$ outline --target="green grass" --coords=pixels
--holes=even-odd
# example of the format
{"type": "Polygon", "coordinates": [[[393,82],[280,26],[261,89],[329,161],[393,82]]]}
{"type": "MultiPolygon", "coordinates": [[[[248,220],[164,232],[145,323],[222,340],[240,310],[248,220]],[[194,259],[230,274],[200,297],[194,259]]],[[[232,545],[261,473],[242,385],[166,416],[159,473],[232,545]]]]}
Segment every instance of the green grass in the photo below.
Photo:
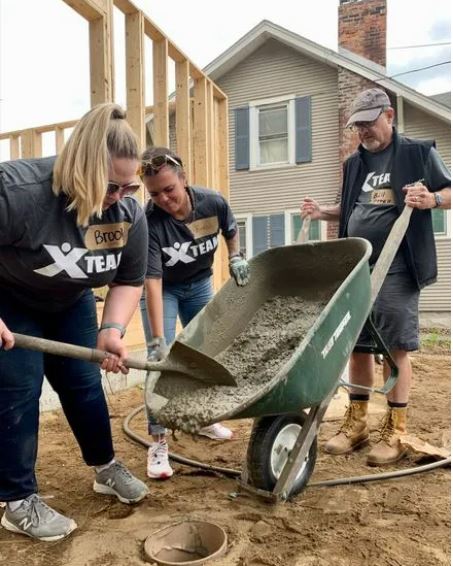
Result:
{"type": "Polygon", "coordinates": [[[421,349],[427,351],[431,350],[435,350],[445,352],[449,351],[451,347],[451,339],[450,330],[446,329],[438,329],[432,328],[422,330],[421,335],[421,349]]]}

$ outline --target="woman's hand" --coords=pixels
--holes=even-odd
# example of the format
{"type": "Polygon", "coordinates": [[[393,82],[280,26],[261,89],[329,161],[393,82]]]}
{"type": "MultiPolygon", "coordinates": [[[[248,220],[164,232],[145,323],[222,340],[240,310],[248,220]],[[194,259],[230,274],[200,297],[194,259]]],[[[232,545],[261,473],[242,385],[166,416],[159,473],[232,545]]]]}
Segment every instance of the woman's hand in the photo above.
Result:
{"type": "Polygon", "coordinates": [[[248,261],[239,254],[234,256],[230,257],[229,262],[229,269],[230,275],[235,279],[237,286],[244,286],[248,284],[250,279],[250,267],[248,261]]]}
{"type": "Polygon", "coordinates": [[[166,356],[168,352],[168,348],[164,337],[153,337],[149,344],[147,344],[148,357],[148,361],[159,361],[163,360],[166,356]]]}
{"type": "Polygon", "coordinates": [[[6,350],[13,348],[14,344],[14,338],[12,334],[4,322],[0,318],[0,348],[2,348],[6,350]]]}
{"type": "Polygon", "coordinates": [[[107,328],[109,329],[104,329],[99,332],[97,342],[97,348],[109,353],[109,355],[101,364],[101,369],[102,369],[108,372],[127,374],[129,370],[123,365],[123,361],[127,358],[128,352],[121,336],[121,330],[114,328],[107,328]]]}

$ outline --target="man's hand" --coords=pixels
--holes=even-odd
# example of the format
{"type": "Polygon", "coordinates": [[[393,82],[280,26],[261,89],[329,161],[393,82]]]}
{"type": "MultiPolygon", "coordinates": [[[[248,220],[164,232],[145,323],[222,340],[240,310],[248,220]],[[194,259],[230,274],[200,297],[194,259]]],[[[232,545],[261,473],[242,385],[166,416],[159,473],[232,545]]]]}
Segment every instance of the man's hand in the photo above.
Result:
{"type": "Polygon", "coordinates": [[[435,207],[436,203],[435,198],[433,193],[429,192],[427,187],[421,182],[419,182],[403,187],[403,191],[406,193],[405,202],[409,207],[423,210],[426,209],[431,209],[435,207]]]}
{"type": "Polygon", "coordinates": [[[229,263],[229,270],[230,274],[236,281],[237,285],[241,286],[245,286],[249,282],[250,276],[250,267],[247,261],[241,255],[237,255],[230,258],[229,263]]]}
{"type": "Polygon", "coordinates": [[[310,216],[312,220],[317,220],[321,219],[321,211],[320,206],[317,201],[311,198],[306,197],[303,201],[300,207],[301,213],[301,217],[304,218],[310,216]]]}
{"type": "Polygon", "coordinates": [[[166,356],[168,352],[166,341],[164,337],[155,337],[147,344],[148,356],[148,361],[159,361],[163,360],[166,356]]]}

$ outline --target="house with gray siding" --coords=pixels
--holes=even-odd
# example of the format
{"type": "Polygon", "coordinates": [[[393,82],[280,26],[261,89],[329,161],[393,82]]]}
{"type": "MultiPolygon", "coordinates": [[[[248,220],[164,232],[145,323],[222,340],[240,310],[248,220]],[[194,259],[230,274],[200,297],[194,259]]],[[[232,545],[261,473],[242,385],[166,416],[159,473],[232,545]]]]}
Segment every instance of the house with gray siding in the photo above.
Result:
{"type": "MultiPolygon", "coordinates": [[[[388,77],[385,70],[385,40],[386,0],[341,0],[339,10],[339,52],[326,48],[268,21],[263,21],[208,65],[205,70],[229,97],[230,203],[239,221],[242,250],[250,257],[268,248],[295,242],[300,226],[299,205],[305,196],[313,197],[323,204],[336,202],[339,196],[343,160],[356,149],[358,143],[353,133],[345,129],[349,106],[358,91],[377,85],[387,90],[397,114],[396,125],[400,133],[412,137],[436,140],[438,150],[450,168],[450,107],[445,102],[448,97],[428,97],[388,77]],[[370,48],[368,36],[363,50],[355,29],[375,29],[376,44],[370,48]]],[[[450,211],[433,210],[433,224],[436,236],[439,271],[438,282],[422,291],[421,310],[427,312],[448,312],[450,308],[450,211]]],[[[336,226],[313,221],[310,232],[312,240],[335,237],[336,226]]]]}

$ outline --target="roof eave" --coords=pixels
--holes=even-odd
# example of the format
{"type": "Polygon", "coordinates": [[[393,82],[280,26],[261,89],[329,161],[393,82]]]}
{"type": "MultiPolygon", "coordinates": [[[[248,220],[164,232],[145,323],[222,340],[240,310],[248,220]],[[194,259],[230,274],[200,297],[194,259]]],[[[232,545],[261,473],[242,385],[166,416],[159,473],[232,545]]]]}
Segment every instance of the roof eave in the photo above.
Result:
{"type": "Polygon", "coordinates": [[[344,49],[341,54],[302,37],[271,22],[264,20],[250,31],[203,69],[212,79],[216,80],[234,67],[242,60],[269,39],[273,38],[293,49],[306,54],[323,63],[333,67],[342,67],[380,85],[396,95],[401,96],[411,104],[446,123],[451,123],[451,113],[449,108],[410,88],[388,77],[383,73],[377,71],[378,66],[372,62],[365,64],[361,62],[367,60],[354,56],[348,57],[344,49]]]}

